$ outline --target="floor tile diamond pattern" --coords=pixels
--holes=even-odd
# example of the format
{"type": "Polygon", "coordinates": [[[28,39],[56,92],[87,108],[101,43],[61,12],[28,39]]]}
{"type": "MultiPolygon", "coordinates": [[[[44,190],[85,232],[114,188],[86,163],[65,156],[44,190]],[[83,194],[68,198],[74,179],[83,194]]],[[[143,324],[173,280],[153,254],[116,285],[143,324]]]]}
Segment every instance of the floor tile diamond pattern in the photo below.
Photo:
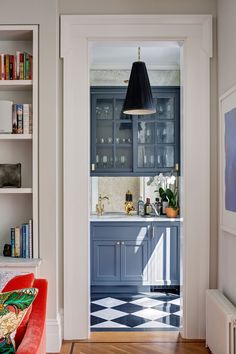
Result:
{"type": "Polygon", "coordinates": [[[110,331],[123,330],[127,331],[132,330],[144,331],[151,330],[179,330],[181,322],[182,312],[180,308],[180,299],[178,295],[163,292],[161,293],[129,294],[109,294],[109,296],[105,296],[102,294],[92,294],[91,309],[91,330],[94,331],[99,330],[110,331]]]}

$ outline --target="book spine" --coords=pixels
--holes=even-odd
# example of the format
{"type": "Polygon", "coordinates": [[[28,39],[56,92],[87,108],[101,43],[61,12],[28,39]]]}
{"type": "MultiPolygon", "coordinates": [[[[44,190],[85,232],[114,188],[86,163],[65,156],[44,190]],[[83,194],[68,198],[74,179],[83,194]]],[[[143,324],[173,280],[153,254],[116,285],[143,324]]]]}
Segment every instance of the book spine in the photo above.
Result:
{"type": "Polygon", "coordinates": [[[26,231],[25,224],[23,224],[22,227],[22,258],[26,258],[26,231]]]}
{"type": "Polygon", "coordinates": [[[16,77],[18,81],[20,78],[20,53],[18,50],[16,53],[16,77]]]}
{"type": "Polygon", "coordinates": [[[23,133],[25,134],[29,134],[29,104],[23,104],[23,133]]]}
{"type": "Polygon", "coordinates": [[[13,104],[12,120],[12,130],[13,134],[17,134],[17,117],[16,104],[13,104]]]}
{"type": "Polygon", "coordinates": [[[15,228],[12,227],[11,230],[11,257],[15,257],[15,228]]]}
{"type": "Polygon", "coordinates": [[[22,134],[23,132],[23,105],[21,104],[16,104],[17,120],[17,132],[18,134],[22,134]]]}
{"type": "Polygon", "coordinates": [[[9,80],[10,76],[9,69],[9,54],[5,54],[4,68],[5,70],[5,79],[8,80],[9,80]]]}
{"type": "Polygon", "coordinates": [[[23,258],[23,225],[21,225],[20,228],[20,258],[23,258]]]}
{"type": "Polygon", "coordinates": [[[27,224],[25,224],[25,258],[29,258],[29,225],[27,224]]]}
{"type": "Polygon", "coordinates": [[[17,227],[15,229],[15,257],[20,257],[20,229],[21,228],[17,227]]]}
{"type": "Polygon", "coordinates": [[[14,55],[9,55],[9,80],[13,80],[14,76],[14,55]]]}
{"type": "Polygon", "coordinates": [[[13,80],[16,80],[17,79],[16,68],[16,55],[14,55],[13,58],[13,80]]]}
{"type": "Polygon", "coordinates": [[[33,59],[32,55],[30,55],[29,60],[29,79],[32,80],[33,78],[33,59]]]}
{"type": "Polygon", "coordinates": [[[22,53],[20,53],[20,80],[24,80],[24,54],[22,53]]]}
{"type": "Polygon", "coordinates": [[[29,258],[33,258],[33,223],[31,219],[29,221],[28,231],[29,237],[29,258]]]}
{"type": "Polygon", "coordinates": [[[33,117],[32,113],[33,115],[32,108],[32,104],[29,104],[29,133],[32,134],[33,132],[33,117]]]}
{"type": "Polygon", "coordinates": [[[30,56],[29,54],[25,52],[24,55],[24,78],[27,80],[29,80],[30,74],[30,56]]]}
{"type": "Polygon", "coordinates": [[[4,68],[4,54],[1,54],[1,69],[0,67],[1,73],[1,79],[4,80],[5,79],[4,68]]]}

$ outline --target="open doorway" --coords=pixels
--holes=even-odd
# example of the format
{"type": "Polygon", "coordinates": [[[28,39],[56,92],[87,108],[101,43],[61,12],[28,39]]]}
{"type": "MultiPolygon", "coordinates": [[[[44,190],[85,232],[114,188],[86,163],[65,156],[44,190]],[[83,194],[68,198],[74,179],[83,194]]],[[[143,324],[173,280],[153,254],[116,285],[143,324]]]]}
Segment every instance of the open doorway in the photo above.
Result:
{"type": "Polygon", "coordinates": [[[130,15],[76,16],[64,15],[61,22],[61,56],[63,60],[63,89],[64,109],[63,113],[64,127],[63,141],[64,197],[64,339],[79,339],[88,338],[90,331],[89,311],[90,305],[90,200],[90,181],[89,177],[90,163],[90,108],[88,44],[93,41],[149,41],[183,41],[182,54],[184,64],[182,73],[184,88],[182,96],[182,162],[184,179],[180,181],[182,190],[181,199],[181,209],[184,219],[181,243],[183,252],[183,328],[182,335],[186,338],[205,338],[205,291],[209,286],[209,203],[206,197],[209,192],[210,169],[209,165],[210,107],[210,59],[212,55],[212,17],[207,15],[178,15],[174,16],[160,15],[130,15]]]}
{"type": "Polygon", "coordinates": [[[172,191],[172,198],[176,197],[176,208],[179,208],[181,197],[179,183],[181,174],[180,165],[181,147],[180,100],[180,43],[168,41],[108,41],[90,42],[90,114],[91,184],[90,219],[91,319],[90,331],[151,331],[155,330],[180,331],[182,321],[182,310],[180,306],[180,257],[182,253],[180,249],[181,229],[181,211],[176,218],[171,218],[166,215],[166,207],[174,201],[166,196],[166,191],[172,191]],[[141,55],[141,60],[146,63],[156,113],[144,116],[126,115],[122,111],[127,89],[132,63],[138,59],[138,47],[141,55]]]}

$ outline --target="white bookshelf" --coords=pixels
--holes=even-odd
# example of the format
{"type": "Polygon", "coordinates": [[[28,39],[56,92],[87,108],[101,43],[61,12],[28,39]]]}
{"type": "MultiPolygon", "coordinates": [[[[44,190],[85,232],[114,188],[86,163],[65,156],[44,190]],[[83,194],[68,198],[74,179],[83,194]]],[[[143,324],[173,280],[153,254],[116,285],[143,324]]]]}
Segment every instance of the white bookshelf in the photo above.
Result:
{"type": "Polygon", "coordinates": [[[33,134],[0,134],[0,163],[21,163],[21,170],[22,188],[0,188],[0,268],[7,268],[7,264],[16,264],[16,268],[22,263],[32,268],[38,266],[40,262],[29,261],[24,259],[20,259],[1,257],[4,244],[10,242],[10,228],[28,222],[29,219],[33,219],[33,254],[35,259],[39,259],[39,251],[38,246],[39,242],[38,233],[38,25],[9,25],[11,26],[0,25],[0,53],[9,54],[14,54],[18,51],[31,53],[33,57],[33,80],[0,80],[0,100],[10,100],[16,103],[32,103],[32,115],[33,134]]]}

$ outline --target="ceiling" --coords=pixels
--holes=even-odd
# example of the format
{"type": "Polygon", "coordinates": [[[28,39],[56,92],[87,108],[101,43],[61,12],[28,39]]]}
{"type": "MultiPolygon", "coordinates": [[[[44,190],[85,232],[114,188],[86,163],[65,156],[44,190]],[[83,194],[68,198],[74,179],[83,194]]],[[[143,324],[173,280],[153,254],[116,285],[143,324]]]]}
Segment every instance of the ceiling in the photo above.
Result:
{"type": "Polygon", "coordinates": [[[92,70],[104,70],[108,69],[127,70],[131,68],[132,63],[138,59],[138,48],[140,45],[141,51],[141,60],[145,62],[148,69],[157,70],[178,70],[180,66],[180,50],[181,44],[176,42],[171,42],[164,41],[160,42],[95,42],[90,44],[90,64],[92,70]]]}

